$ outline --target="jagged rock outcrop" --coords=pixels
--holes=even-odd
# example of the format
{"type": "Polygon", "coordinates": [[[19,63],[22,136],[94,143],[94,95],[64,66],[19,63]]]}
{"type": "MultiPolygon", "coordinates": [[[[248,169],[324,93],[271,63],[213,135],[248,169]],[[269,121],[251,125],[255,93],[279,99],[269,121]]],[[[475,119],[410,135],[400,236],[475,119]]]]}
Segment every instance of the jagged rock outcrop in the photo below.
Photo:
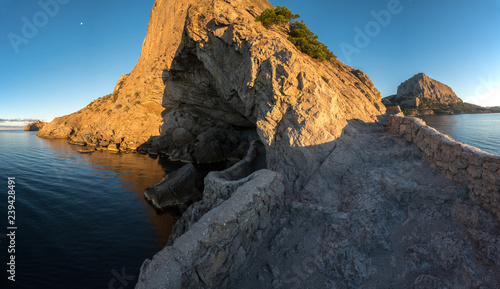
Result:
{"type": "Polygon", "coordinates": [[[397,94],[383,98],[382,102],[386,107],[399,105],[407,116],[443,114],[478,113],[490,113],[500,111],[498,107],[485,107],[463,102],[450,87],[429,77],[423,73],[419,73],[401,84],[398,88],[397,94]]]}
{"type": "Polygon", "coordinates": [[[225,201],[240,187],[249,181],[249,176],[255,172],[266,168],[266,158],[264,145],[259,141],[253,141],[250,146],[246,155],[241,161],[229,168],[223,171],[211,171],[204,180],[204,184],[203,199],[189,207],[180,219],[176,223],[170,236],[168,245],[172,245],[175,239],[183,234],[205,214],[212,209],[220,205],[225,201]]]}
{"type": "MultiPolygon", "coordinates": [[[[162,1],[157,1],[152,12],[147,34],[143,44],[141,57],[131,73],[120,77],[112,94],[100,98],[91,103],[86,107],[72,114],[55,119],[37,134],[41,138],[83,138],[87,144],[124,150],[130,149],[134,150],[154,136],[158,135],[162,119],[161,114],[164,109],[161,104],[164,90],[164,84],[161,76],[164,69],[171,60],[171,54],[177,50],[174,43],[166,43],[170,36],[180,40],[181,24],[171,21],[168,26],[164,26],[163,18],[157,15],[165,13],[162,1]]],[[[176,8],[185,12],[190,1],[177,1],[176,8]]]]}
{"type": "MultiPolygon", "coordinates": [[[[286,183],[298,188],[333,148],[333,141],[340,136],[342,129],[349,119],[361,119],[367,122],[375,121],[377,116],[384,112],[380,94],[366,75],[341,63],[320,62],[298,51],[280,29],[266,29],[253,19],[265,8],[271,5],[265,1],[236,1],[199,1],[191,5],[185,14],[185,24],[180,42],[174,37],[169,41],[175,43],[177,50],[163,74],[165,89],[163,104],[166,110],[160,136],[155,143],[165,151],[182,151],[198,161],[196,150],[210,143],[211,151],[233,154],[241,139],[241,133],[255,129],[267,150],[267,160],[270,168],[284,173],[290,181],[286,183]],[[213,129],[215,137],[209,142],[204,141],[199,137],[209,129],[213,129]]],[[[178,22],[179,16],[173,13],[163,15],[166,28],[170,21],[178,22]]],[[[175,1],[158,1],[159,5],[166,5],[163,11],[171,11],[175,1]]]]}
{"type": "Polygon", "coordinates": [[[173,159],[204,163],[242,157],[241,147],[258,137],[266,146],[269,167],[285,174],[290,180],[287,184],[299,188],[334,147],[333,141],[338,138],[349,119],[360,119],[367,122],[375,121],[377,116],[385,112],[380,94],[366,75],[341,63],[321,62],[300,52],[279,28],[267,29],[254,19],[265,9],[273,6],[265,0],[196,1],[157,0],[153,9],[147,34],[139,62],[131,74],[120,79],[113,95],[96,101],[77,113],[55,120],[38,134],[43,137],[60,137],[81,138],[86,144],[124,148],[135,147],[152,135],[158,134],[157,129],[160,122],[160,98],[164,109],[160,136],[151,143],[160,151],[171,155],[173,159]],[[152,104],[146,108],[143,103],[152,104]],[[207,151],[213,152],[207,157],[207,151]]]}
{"type": "Polygon", "coordinates": [[[38,131],[43,128],[43,126],[47,124],[46,122],[42,122],[39,120],[35,121],[37,122],[29,123],[24,129],[24,131],[38,131]]]}
{"type": "Polygon", "coordinates": [[[396,95],[391,96],[384,99],[384,102],[395,104],[405,108],[431,108],[435,106],[440,108],[444,108],[463,103],[463,102],[450,87],[429,77],[423,73],[419,73],[399,85],[396,95]]]}

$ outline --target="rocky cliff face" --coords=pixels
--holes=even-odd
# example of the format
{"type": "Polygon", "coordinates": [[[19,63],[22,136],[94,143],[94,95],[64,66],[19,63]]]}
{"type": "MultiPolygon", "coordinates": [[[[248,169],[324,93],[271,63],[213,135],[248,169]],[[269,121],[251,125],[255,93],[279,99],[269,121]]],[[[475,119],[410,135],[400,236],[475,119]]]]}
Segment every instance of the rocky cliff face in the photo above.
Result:
{"type": "Polygon", "coordinates": [[[204,163],[213,162],[240,156],[247,140],[255,130],[266,146],[269,167],[283,172],[295,181],[304,177],[303,183],[309,174],[317,168],[334,147],[333,141],[338,138],[349,119],[360,119],[366,122],[372,122],[385,111],[380,94],[366,75],[341,63],[320,62],[298,51],[279,29],[266,29],[253,19],[265,9],[273,6],[265,0],[194,1],[157,0],[154,6],[140,61],[131,73],[120,79],[113,95],[98,100],[75,114],[56,119],[38,134],[43,137],[77,137],[78,142],[112,144],[128,147],[134,147],[158,132],[159,123],[163,120],[161,135],[153,141],[156,146],[176,159],[204,163]]]}
{"type": "Polygon", "coordinates": [[[39,120],[37,120],[37,121],[33,123],[29,123],[24,129],[24,131],[38,131],[43,128],[43,126],[47,124],[46,122],[42,122],[39,120]]]}
{"type": "MultiPolygon", "coordinates": [[[[357,118],[370,123],[385,110],[381,103],[380,94],[366,75],[341,63],[319,62],[298,51],[279,29],[266,29],[253,19],[264,9],[271,6],[265,1],[199,1],[191,5],[187,11],[185,25],[179,45],[170,65],[164,71],[165,90],[163,104],[166,109],[161,135],[157,142],[158,146],[176,155],[198,161],[198,151],[208,147],[222,158],[229,157],[241,141],[240,137],[246,130],[256,130],[259,137],[266,146],[268,167],[284,173],[298,189],[310,173],[319,167],[321,163],[334,147],[334,140],[339,137],[348,120],[357,118]]],[[[175,5],[175,1],[167,1],[168,5],[175,5]]],[[[172,21],[168,17],[164,23],[172,21]]]]}
{"type": "Polygon", "coordinates": [[[176,1],[175,8],[166,9],[164,1],[156,1],[151,14],[147,35],[144,41],[141,56],[138,63],[131,73],[120,77],[112,94],[98,99],[79,111],[69,115],[57,118],[40,131],[38,136],[45,138],[68,138],[73,139],[78,143],[92,144],[97,146],[127,149],[134,149],[149,140],[151,136],[158,136],[162,119],[161,114],[164,109],[162,103],[164,88],[162,77],[163,70],[169,66],[176,49],[175,41],[180,42],[181,35],[184,22],[171,21],[165,24],[165,18],[183,19],[190,1],[176,1]]]}
{"type": "Polygon", "coordinates": [[[419,73],[399,85],[398,90],[396,95],[391,96],[384,98],[384,104],[388,105],[399,105],[405,109],[410,109],[414,108],[419,110],[442,111],[458,108],[463,108],[464,103],[455,93],[450,87],[440,82],[433,79],[422,73],[419,73]]]}

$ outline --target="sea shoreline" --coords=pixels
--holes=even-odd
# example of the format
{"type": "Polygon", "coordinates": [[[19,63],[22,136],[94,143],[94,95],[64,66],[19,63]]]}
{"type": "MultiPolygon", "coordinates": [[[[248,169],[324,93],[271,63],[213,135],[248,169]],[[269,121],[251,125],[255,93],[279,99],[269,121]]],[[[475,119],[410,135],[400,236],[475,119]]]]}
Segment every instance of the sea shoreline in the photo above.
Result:
{"type": "Polygon", "coordinates": [[[407,113],[403,113],[408,117],[419,117],[419,118],[427,116],[434,116],[453,115],[459,115],[478,114],[496,114],[500,113],[500,111],[492,111],[488,112],[471,112],[457,113],[453,112],[447,113],[440,113],[424,114],[416,113],[418,114],[407,113]]]}

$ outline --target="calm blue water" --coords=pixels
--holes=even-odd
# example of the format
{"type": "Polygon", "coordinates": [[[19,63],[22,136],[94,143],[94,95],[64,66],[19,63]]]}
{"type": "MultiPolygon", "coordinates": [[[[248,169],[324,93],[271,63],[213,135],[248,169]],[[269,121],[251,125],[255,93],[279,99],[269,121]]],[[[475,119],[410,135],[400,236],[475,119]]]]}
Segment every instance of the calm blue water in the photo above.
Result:
{"type": "Polygon", "coordinates": [[[173,164],[161,166],[158,161],[139,154],[113,154],[100,151],[87,156],[76,152],[78,147],[68,145],[65,140],[45,140],[36,137],[34,132],[14,131],[0,131],[0,195],[0,226],[1,274],[0,288],[134,288],[140,267],[145,258],[149,258],[166,244],[175,216],[169,213],[158,215],[143,199],[143,189],[161,180],[166,171],[171,171],[177,167],[173,164]],[[7,251],[8,241],[5,237],[7,224],[7,180],[9,176],[16,178],[16,226],[16,283],[7,282],[7,251]]]}
{"type": "Polygon", "coordinates": [[[500,155],[500,114],[464,114],[460,115],[452,115],[430,116],[423,117],[423,120],[430,126],[445,134],[449,135],[456,140],[479,148],[485,151],[499,155],[500,155]]]}

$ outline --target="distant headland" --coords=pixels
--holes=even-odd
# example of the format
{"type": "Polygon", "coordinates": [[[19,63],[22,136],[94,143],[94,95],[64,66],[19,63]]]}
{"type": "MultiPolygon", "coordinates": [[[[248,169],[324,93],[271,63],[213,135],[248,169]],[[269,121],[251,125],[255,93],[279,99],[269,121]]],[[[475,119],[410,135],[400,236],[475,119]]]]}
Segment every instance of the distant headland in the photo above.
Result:
{"type": "Polygon", "coordinates": [[[419,73],[399,85],[396,95],[393,95],[383,98],[382,101],[386,106],[400,106],[405,115],[410,116],[418,116],[440,114],[454,114],[477,113],[500,113],[500,107],[485,107],[463,102],[455,93],[452,88],[440,82],[429,77],[423,73],[419,73]]]}

